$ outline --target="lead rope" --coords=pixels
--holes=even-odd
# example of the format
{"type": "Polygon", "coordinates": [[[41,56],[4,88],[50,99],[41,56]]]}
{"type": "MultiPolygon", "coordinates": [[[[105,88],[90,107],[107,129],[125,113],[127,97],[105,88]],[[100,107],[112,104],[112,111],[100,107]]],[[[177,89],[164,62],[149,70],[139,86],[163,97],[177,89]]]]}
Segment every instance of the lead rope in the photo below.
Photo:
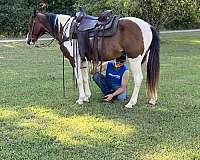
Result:
{"type": "Polygon", "coordinates": [[[64,63],[64,53],[63,55],[63,97],[65,97],[65,76],[64,63]]]}
{"type": "Polygon", "coordinates": [[[37,45],[35,45],[35,47],[40,48],[44,47],[48,47],[52,44],[55,39],[54,37],[50,42],[51,43],[44,43],[37,45]]]}
{"type": "Polygon", "coordinates": [[[74,82],[74,89],[77,88],[77,76],[75,74],[75,70],[76,68],[74,67],[77,67],[76,56],[76,51],[75,53],[76,45],[76,40],[72,40],[73,54],[73,56],[75,64],[73,68],[74,82]]]}
{"type": "MultiPolygon", "coordinates": [[[[63,97],[65,97],[65,68],[64,57],[64,53],[63,55],[63,64],[62,69],[63,67],[63,73],[62,71],[63,75],[63,97]]],[[[68,19],[64,26],[66,25],[69,20],[70,19],[68,19]]],[[[62,40],[63,38],[63,33],[62,35],[62,40]]],[[[53,41],[50,43],[51,44],[53,41]]],[[[63,28],[64,28],[64,27],[63,26],[63,28]]],[[[54,40],[54,39],[53,38],[53,40],[54,40]]],[[[62,41],[62,43],[63,43],[63,42],[62,41]]]]}

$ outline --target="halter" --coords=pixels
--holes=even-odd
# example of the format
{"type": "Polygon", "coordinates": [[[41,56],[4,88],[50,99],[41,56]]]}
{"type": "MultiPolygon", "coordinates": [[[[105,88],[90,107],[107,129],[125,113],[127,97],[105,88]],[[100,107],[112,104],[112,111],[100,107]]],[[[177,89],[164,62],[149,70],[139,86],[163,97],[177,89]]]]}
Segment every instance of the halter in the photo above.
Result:
{"type": "MultiPolygon", "coordinates": [[[[32,41],[33,33],[35,26],[36,22],[35,18],[38,16],[36,15],[33,17],[32,18],[33,21],[31,31],[29,35],[30,35],[31,43],[32,41]]],[[[42,47],[47,47],[56,39],[54,38],[48,43],[43,43],[39,45],[35,45],[35,47],[41,48],[42,47]]],[[[45,26],[43,26],[45,29],[47,31],[48,29],[47,30],[45,26]]],[[[38,20],[40,23],[39,17],[38,20]]],[[[45,32],[46,33],[47,33],[49,32],[45,32]]]]}
{"type": "Polygon", "coordinates": [[[32,43],[32,37],[35,25],[36,21],[35,22],[35,17],[31,20],[33,20],[33,22],[30,34],[29,33],[31,41],[32,43]]]}

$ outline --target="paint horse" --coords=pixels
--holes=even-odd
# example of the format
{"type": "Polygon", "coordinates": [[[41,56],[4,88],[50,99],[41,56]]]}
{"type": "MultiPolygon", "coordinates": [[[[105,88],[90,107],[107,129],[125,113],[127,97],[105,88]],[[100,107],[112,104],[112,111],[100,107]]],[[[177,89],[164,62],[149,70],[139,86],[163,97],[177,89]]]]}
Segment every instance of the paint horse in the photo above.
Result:
{"type": "MultiPolygon", "coordinates": [[[[126,52],[130,64],[130,68],[132,72],[135,85],[132,95],[129,102],[124,106],[128,108],[132,108],[137,102],[139,90],[143,79],[143,76],[141,67],[142,63],[145,64],[147,71],[147,79],[149,102],[150,104],[155,105],[157,100],[157,89],[159,78],[159,73],[160,67],[159,56],[160,46],[159,39],[158,35],[155,30],[151,25],[144,21],[140,19],[133,17],[127,17],[123,18],[120,18],[117,30],[115,35],[111,37],[104,37],[103,45],[102,45],[100,37],[97,45],[100,56],[102,61],[110,60],[120,56],[120,51],[122,50],[126,52]],[[103,49],[101,46],[104,46],[103,49]]],[[[62,30],[60,30],[57,36],[54,36],[55,34],[54,28],[57,28],[48,22],[49,17],[44,14],[39,13],[35,14],[31,17],[31,21],[28,35],[27,36],[27,43],[34,42],[38,39],[37,38],[46,32],[50,33],[52,36],[56,37],[59,42],[62,42],[63,37],[62,30]],[[36,25],[39,26],[39,31],[35,32],[36,25]]],[[[76,58],[69,54],[73,52],[74,45],[77,43],[73,43],[75,39],[72,40],[72,47],[70,44],[70,30],[73,18],[70,19],[63,31],[66,27],[66,32],[65,36],[67,41],[63,43],[60,43],[60,47],[64,54],[69,60],[72,66],[74,65],[74,59],[76,58]]],[[[88,75],[87,69],[85,72],[80,71],[82,74],[88,75]]],[[[88,88],[82,88],[89,93],[89,85],[88,88]]],[[[89,98],[88,94],[85,94],[86,100],[89,98]]],[[[80,95],[78,100],[84,101],[80,95]]],[[[90,44],[92,47],[92,39],[90,39],[90,44]]],[[[87,75],[82,77],[88,77],[87,75]]],[[[79,66],[77,66],[79,71],[79,66]]],[[[80,60],[80,56],[78,59],[80,60]]]]}
{"type": "MultiPolygon", "coordinates": [[[[137,103],[138,95],[141,84],[143,77],[141,66],[144,62],[147,72],[147,79],[149,102],[150,104],[155,105],[157,100],[157,88],[159,79],[160,65],[159,55],[160,49],[160,44],[159,37],[155,29],[151,25],[144,21],[138,18],[132,17],[125,17],[119,19],[116,33],[112,36],[105,37],[103,36],[98,36],[96,43],[95,40],[97,39],[88,36],[89,43],[92,51],[94,51],[93,55],[98,54],[97,57],[100,57],[100,61],[106,61],[114,59],[120,56],[121,51],[126,51],[128,59],[130,64],[130,68],[132,72],[135,85],[132,95],[129,102],[124,107],[131,108],[137,103]],[[92,48],[92,46],[97,46],[97,54],[95,48],[92,48]]],[[[95,35],[97,28],[93,27],[97,25],[102,23],[95,20],[99,19],[94,17],[88,16],[83,10],[79,10],[81,11],[76,13],[76,18],[79,23],[76,30],[87,32],[86,34],[89,36],[94,29],[95,35]],[[87,24],[91,24],[93,26],[88,28],[87,24]]],[[[84,54],[87,58],[88,53],[80,54],[82,60],[84,54]]],[[[105,16],[105,20],[110,17],[105,16]]],[[[106,15],[110,12],[106,12],[105,11],[106,15]]],[[[94,60],[95,63],[95,57],[94,60]]]]}
{"type": "Polygon", "coordinates": [[[29,31],[27,35],[26,41],[30,46],[30,44],[34,44],[41,36],[47,33],[57,40],[60,46],[60,49],[65,57],[66,58],[68,59],[72,67],[75,74],[75,78],[77,79],[77,83],[79,91],[79,97],[76,103],[81,104],[85,103],[83,102],[88,102],[91,95],[91,92],[89,87],[88,76],[88,65],[87,61],[83,62],[81,66],[80,59],[80,58],[79,54],[73,54],[73,47],[76,43],[75,39],[68,41],[63,42],[63,36],[68,37],[69,37],[69,32],[70,26],[74,17],[71,17],[67,15],[61,15],[49,13],[42,13],[36,12],[34,9],[34,11],[30,18],[29,23],[29,31]],[[65,35],[63,35],[63,30],[66,30],[65,35]]]}

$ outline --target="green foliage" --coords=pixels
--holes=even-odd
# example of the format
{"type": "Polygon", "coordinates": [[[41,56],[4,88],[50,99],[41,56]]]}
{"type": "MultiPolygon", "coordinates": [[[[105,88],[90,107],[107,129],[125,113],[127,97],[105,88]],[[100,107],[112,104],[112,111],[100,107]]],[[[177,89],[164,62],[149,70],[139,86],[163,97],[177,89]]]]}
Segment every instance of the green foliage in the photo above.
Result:
{"type": "Polygon", "coordinates": [[[78,0],[75,5],[76,9],[81,6],[82,7],[86,10],[88,14],[98,15],[101,12],[105,10],[112,10],[114,14],[118,15],[125,16],[135,15],[139,10],[139,6],[137,0],[100,0],[102,1],[96,0],[78,0]]]}
{"type": "Polygon", "coordinates": [[[20,0],[13,2],[13,0],[1,0],[0,5],[0,16],[1,14],[0,23],[1,25],[0,30],[0,34],[4,34],[3,33],[9,36],[13,36],[22,35],[27,31],[27,26],[29,18],[30,12],[29,5],[27,1],[25,0],[20,0]]]}
{"type": "Polygon", "coordinates": [[[51,12],[58,14],[59,12],[59,14],[63,14],[74,15],[75,14],[74,10],[74,6],[73,6],[75,2],[75,0],[39,0],[37,4],[38,10],[44,11],[51,12]]]}
{"type": "Polygon", "coordinates": [[[109,8],[111,7],[107,6],[106,5],[107,0],[100,0],[102,1],[96,0],[77,0],[75,4],[76,12],[80,6],[81,7],[85,9],[83,10],[86,10],[87,14],[94,15],[96,16],[97,15],[102,11],[107,9],[111,9],[109,8]]]}
{"type": "Polygon", "coordinates": [[[85,9],[86,13],[92,15],[97,16],[101,12],[107,9],[112,10],[114,14],[124,16],[132,16],[139,17],[147,21],[154,26],[159,30],[162,28],[173,29],[196,28],[200,27],[200,1],[198,0],[140,0],[20,0],[16,1],[12,0],[0,0],[0,25],[1,23],[0,32],[0,36],[16,36],[25,35],[27,31],[27,26],[29,17],[34,7],[38,10],[44,12],[52,12],[58,14],[64,14],[73,15],[77,12],[79,7],[81,6],[85,9]]]}
{"type": "Polygon", "coordinates": [[[137,17],[139,13],[138,14],[139,10],[139,4],[137,0],[108,0],[106,3],[106,5],[110,7],[111,11],[112,9],[113,11],[116,15],[127,16],[133,16],[137,17]]]}
{"type": "Polygon", "coordinates": [[[176,17],[170,22],[165,24],[166,28],[175,29],[181,29],[186,28],[184,29],[191,28],[196,28],[200,26],[200,7],[198,2],[194,0],[189,0],[185,1],[179,1],[178,9],[176,13],[176,17]]]}
{"type": "Polygon", "coordinates": [[[193,24],[197,23],[197,19],[198,19],[200,15],[198,13],[197,15],[199,4],[196,0],[164,0],[166,1],[160,0],[140,0],[141,10],[141,17],[142,17],[157,28],[157,30],[159,30],[164,26],[170,25],[168,26],[171,26],[167,28],[171,28],[175,29],[179,28],[179,26],[182,28],[186,28],[193,24]]]}

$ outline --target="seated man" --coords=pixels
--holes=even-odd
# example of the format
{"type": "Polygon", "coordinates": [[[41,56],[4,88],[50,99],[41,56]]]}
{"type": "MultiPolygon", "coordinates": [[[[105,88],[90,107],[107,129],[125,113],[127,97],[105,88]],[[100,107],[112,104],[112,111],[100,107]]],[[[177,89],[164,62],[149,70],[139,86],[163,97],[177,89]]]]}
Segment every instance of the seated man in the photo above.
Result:
{"type": "Polygon", "coordinates": [[[105,96],[104,99],[105,101],[109,101],[113,99],[114,97],[118,99],[116,100],[123,101],[126,99],[126,90],[128,82],[129,73],[128,68],[126,64],[124,64],[126,60],[126,55],[123,51],[122,54],[119,58],[116,58],[116,60],[107,62],[108,63],[103,64],[102,69],[102,70],[106,69],[106,73],[105,77],[104,75],[100,73],[96,73],[93,75],[93,79],[101,90],[105,96]]]}

